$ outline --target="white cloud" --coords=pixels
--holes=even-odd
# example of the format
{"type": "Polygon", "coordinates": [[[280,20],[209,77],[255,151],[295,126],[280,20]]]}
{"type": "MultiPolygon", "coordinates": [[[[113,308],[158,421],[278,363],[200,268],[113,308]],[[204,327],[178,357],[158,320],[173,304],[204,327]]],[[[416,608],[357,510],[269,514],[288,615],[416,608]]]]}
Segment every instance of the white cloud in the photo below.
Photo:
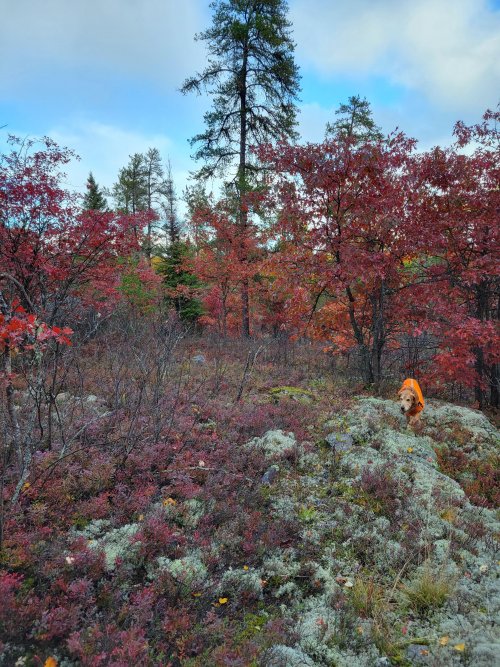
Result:
{"type": "Polygon", "coordinates": [[[500,86],[500,12],[493,11],[486,0],[356,0],[294,0],[291,4],[291,14],[299,58],[306,67],[312,67],[325,76],[346,75],[374,75],[386,77],[389,81],[419,92],[443,109],[483,110],[487,106],[496,106],[500,86]]]}
{"type": "MultiPolygon", "coordinates": [[[[84,193],[87,176],[91,170],[99,186],[111,189],[117,178],[119,170],[128,163],[130,154],[143,153],[153,147],[159,150],[165,166],[169,158],[172,166],[172,174],[178,197],[182,196],[183,191],[189,180],[189,170],[192,165],[182,146],[165,134],[143,134],[118,127],[93,121],[77,120],[48,130],[46,134],[60,145],[72,148],[81,159],[72,161],[65,169],[67,176],[63,185],[70,191],[84,193]]],[[[180,201],[179,210],[182,216],[185,212],[185,205],[180,201]]]]}
{"type": "Polygon", "coordinates": [[[142,79],[179,87],[185,77],[204,64],[204,46],[193,41],[194,34],[202,29],[206,21],[205,12],[198,0],[16,0],[2,12],[0,24],[0,85],[7,91],[18,91],[33,82],[57,77],[61,71],[78,72],[95,69],[115,75],[138,75],[142,79]]]}
{"type": "Polygon", "coordinates": [[[117,179],[118,171],[128,163],[130,154],[141,153],[152,147],[158,148],[163,157],[167,157],[173,151],[173,141],[165,135],[159,134],[147,135],[92,121],[76,121],[49,129],[46,134],[56,141],[60,146],[67,146],[72,149],[80,156],[81,160],[72,162],[66,170],[68,175],[67,186],[70,190],[84,192],[87,175],[92,171],[98,183],[105,187],[111,187],[117,179]]]}

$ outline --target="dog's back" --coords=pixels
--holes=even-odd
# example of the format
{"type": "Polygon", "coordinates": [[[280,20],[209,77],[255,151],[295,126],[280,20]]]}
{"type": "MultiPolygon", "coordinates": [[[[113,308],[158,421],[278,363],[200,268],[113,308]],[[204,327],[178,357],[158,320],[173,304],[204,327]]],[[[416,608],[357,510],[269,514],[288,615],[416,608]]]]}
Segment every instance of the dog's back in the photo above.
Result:
{"type": "Polygon", "coordinates": [[[409,413],[410,417],[418,414],[424,409],[425,403],[421,389],[416,379],[410,378],[406,378],[401,388],[398,393],[400,394],[405,390],[409,390],[414,394],[416,398],[415,405],[409,413]]]}

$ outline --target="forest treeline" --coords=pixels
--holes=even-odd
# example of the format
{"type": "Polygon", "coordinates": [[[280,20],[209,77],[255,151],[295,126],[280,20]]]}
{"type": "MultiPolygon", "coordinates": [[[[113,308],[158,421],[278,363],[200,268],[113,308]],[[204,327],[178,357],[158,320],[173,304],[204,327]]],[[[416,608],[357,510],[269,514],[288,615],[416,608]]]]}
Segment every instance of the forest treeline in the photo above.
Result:
{"type": "Polygon", "coordinates": [[[419,433],[402,432],[396,405],[384,400],[356,400],[361,392],[389,395],[407,375],[418,379],[426,398],[457,399],[495,415],[499,406],[499,319],[500,107],[486,112],[475,124],[456,123],[452,145],[423,151],[401,130],[386,135],[375,122],[369,102],[356,94],[339,106],[318,143],[304,143],[297,131],[299,76],[286,0],[213,0],[211,26],[196,37],[207,46],[206,68],[183,82],[181,94],[205,94],[212,100],[202,130],[191,139],[197,170],[184,194],[177,191],[170,161],[155,148],[132,154],[108,191],[89,173],[85,195],[67,190],[64,171],[76,154],[50,139],[11,138],[0,158],[0,664],[154,666],[329,664],[355,664],[409,664],[409,657],[473,661],[493,656],[493,512],[498,496],[497,434],[483,414],[428,400],[419,433]]]}
{"type": "Polygon", "coordinates": [[[191,139],[201,166],[185,195],[187,218],[181,222],[171,166],[154,147],[143,154],[134,154],[120,171],[111,192],[105,193],[90,173],[84,198],[63,188],[63,168],[75,155],[47,138],[41,142],[11,138],[11,150],[0,157],[0,335],[7,452],[16,452],[20,471],[17,493],[27,479],[33,447],[23,439],[13,403],[16,367],[27,358],[31,384],[51,411],[55,406],[48,367],[57,361],[62,346],[97,333],[117,309],[129,308],[134,317],[148,318],[172,311],[198,334],[211,330],[223,337],[275,337],[319,341],[323,353],[350,361],[366,386],[378,390],[383,377],[409,375],[424,378],[427,389],[458,385],[471,391],[479,407],[499,405],[499,352],[498,319],[500,306],[498,248],[500,110],[488,110],[476,125],[455,124],[455,144],[422,152],[401,130],[385,136],[374,122],[369,102],[356,95],[340,106],[321,143],[302,143],[296,131],[299,78],[286,3],[280,0],[213,2],[213,26],[196,37],[206,43],[209,54],[207,69],[184,82],[182,93],[205,92],[214,102],[205,116],[205,130],[191,139]],[[218,195],[207,192],[207,180],[218,176],[223,184],[218,195]]]}

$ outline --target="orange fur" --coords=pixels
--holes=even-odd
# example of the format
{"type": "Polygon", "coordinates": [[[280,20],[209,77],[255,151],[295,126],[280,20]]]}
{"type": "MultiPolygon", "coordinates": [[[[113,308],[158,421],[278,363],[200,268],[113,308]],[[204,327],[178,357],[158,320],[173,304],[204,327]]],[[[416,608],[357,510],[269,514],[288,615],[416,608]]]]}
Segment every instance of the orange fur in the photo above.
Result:
{"type": "Polygon", "coordinates": [[[407,378],[403,383],[398,393],[401,410],[405,414],[408,424],[412,426],[417,423],[420,417],[420,414],[424,408],[425,403],[421,389],[417,381],[412,378],[407,378]]]}

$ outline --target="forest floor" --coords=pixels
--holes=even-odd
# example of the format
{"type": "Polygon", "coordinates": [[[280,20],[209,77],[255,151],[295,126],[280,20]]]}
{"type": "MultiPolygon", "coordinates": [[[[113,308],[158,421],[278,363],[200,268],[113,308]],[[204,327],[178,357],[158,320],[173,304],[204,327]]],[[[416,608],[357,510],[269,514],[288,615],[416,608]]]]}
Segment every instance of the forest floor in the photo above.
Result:
{"type": "MultiPolygon", "coordinates": [[[[0,557],[0,664],[8,666],[145,665],[196,667],[363,667],[408,665],[492,667],[499,655],[499,432],[481,412],[435,399],[428,399],[418,433],[408,430],[394,399],[369,396],[307,347],[248,348],[187,339],[165,347],[137,332],[124,346],[123,339],[79,351],[78,363],[69,361],[56,392],[57,417],[50,440],[36,450],[33,470],[16,506],[9,506],[9,480],[4,488],[4,536],[0,557]]],[[[21,426],[34,408],[29,388],[20,386],[15,399],[21,426]]]]}

